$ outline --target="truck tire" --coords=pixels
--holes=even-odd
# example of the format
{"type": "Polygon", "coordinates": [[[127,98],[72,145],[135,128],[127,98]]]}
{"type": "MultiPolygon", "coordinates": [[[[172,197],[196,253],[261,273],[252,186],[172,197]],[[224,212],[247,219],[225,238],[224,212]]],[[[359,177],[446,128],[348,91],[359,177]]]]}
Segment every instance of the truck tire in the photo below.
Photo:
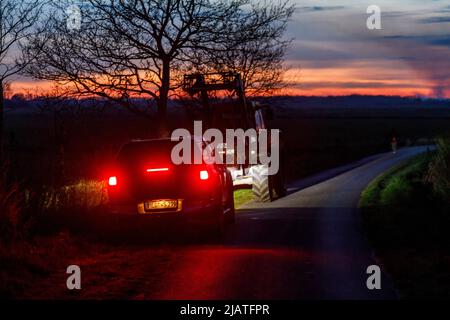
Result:
{"type": "Polygon", "coordinates": [[[251,167],[252,185],[253,197],[255,201],[260,202],[270,202],[272,199],[271,186],[270,179],[268,175],[268,165],[256,165],[251,167]]]}
{"type": "Polygon", "coordinates": [[[225,220],[227,224],[234,224],[235,222],[235,211],[234,196],[234,192],[231,175],[229,175],[230,182],[229,195],[229,202],[227,208],[229,210],[226,216],[226,218],[225,220]]]}
{"type": "MultiPolygon", "coordinates": [[[[282,163],[281,162],[279,170],[277,174],[273,176],[271,176],[271,182],[270,184],[272,187],[271,191],[276,193],[277,198],[283,197],[287,195],[287,190],[285,185],[284,164],[282,163]]],[[[276,197],[273,195],[272,199],[276,197]]]]}

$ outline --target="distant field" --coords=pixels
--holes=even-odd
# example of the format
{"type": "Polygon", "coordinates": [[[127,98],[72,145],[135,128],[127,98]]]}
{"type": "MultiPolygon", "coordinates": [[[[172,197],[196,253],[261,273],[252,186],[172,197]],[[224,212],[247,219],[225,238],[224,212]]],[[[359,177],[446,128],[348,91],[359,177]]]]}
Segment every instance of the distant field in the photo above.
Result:
{"type": "MultiPolygon", "coordinates": [[[[399,107],[395,105],[388,107],[385,100],[366,102],[369,107],[358,106],[362,97],[351,99],[323,98],[306,100],[302,99],[283,101],[272,101],[276,115],[271,127],[281,128],[286,142],[289,166],[288,170],[290,179],[295,179],[372,154],[389,150],[390,146],[390,137],[393,131],[397,133],[400,145],[428,143],[437,136],[448,132],[450,125],[450,107],[446,107],[444,102],[429,106],[408,100],[412,105],[399,107]],[[381,107],[374,106],[374,102],[379,103],[381,107]]],[[[123,143],[134,138],[147,138],[155,136],[155,120],[139,117],[123,112],[119,114],[107,113],[87,112],[55,116],[52,112],[41,113],[35,112],[18,112],[6,114],[6,137],[10,144],[12,165],[20,180],[34,184],[61,184],[74,183],[81,179],[98,179],[104,169],[123,143]]],[[[172,128],[188,126],[192,121],[183,116],[183,110],[179,109],[171,116],[172,128]]],[[[405,100],[394,100],[396,104],[405,100]]]]}
{"type": "Polygon", "coordinates": [[[397,132],[400,146],[431,143],[435,137],[447,132],[450,127],[450,119],[446,118],[438,119],[427,119],[417,118],[413,119],[391,118],[361,118],[357,119],[341,118],[330,119],[326,118],[292,118],[276,120],[277,126],[283,130],[289,152],[290,176],[295,177],[300,177],[328,168],[342,164],[376,153],[390,151],[390,136],[393,130],[397,132]]]}

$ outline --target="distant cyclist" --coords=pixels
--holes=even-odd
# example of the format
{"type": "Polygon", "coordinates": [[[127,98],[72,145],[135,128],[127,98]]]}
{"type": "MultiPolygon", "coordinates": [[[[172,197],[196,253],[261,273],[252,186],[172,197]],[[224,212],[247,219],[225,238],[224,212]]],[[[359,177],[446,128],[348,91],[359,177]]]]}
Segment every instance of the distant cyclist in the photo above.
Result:
{"type": "Polygon", "coordinates": [[[397,151],[397,141],[396,137],[393,137],[391,141],[392,152],[394,155],[397,151]]]}

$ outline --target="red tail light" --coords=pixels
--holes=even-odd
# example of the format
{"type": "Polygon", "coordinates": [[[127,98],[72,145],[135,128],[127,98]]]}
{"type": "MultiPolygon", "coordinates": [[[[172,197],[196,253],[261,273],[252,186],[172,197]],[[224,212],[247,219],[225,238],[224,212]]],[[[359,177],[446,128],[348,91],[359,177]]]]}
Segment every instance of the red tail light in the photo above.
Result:
{"type": "Polygon", "coordinates": [[[146,170],[148,173],[157,172],[162,172],[169,171],[169,168],[150,168],[146,170]]]}
{"type": "Polygon", "coordinates": [[[209,174],[207,170],[204,170],[200,171],[200,179],[203,180],[208,180],[209,178],[209,174]]]}
{"type": "Polygon", "coordinates": [[[108,185],[111,186],[117,186],[117,178],[116,176],[113,176],[109,177],[108,181],[108,185]]]}

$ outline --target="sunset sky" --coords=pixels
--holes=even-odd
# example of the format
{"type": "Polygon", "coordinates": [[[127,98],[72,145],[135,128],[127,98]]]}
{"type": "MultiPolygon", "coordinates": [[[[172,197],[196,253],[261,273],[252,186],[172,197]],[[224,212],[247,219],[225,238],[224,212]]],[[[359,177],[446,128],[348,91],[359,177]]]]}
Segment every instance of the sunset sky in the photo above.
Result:
{"type": "MultiPolygon", "coordinates": [[[[421,0],[340,0],[295,0],[297,10],[289,26],[287,37],[294,39],[286,57],[286,65],[288,69],[285,80],[289,83],[285,93],[305,95],[377,94],[450,98],[450,0],[425,1],[421,0]],[[369,16],[366,12],[368,5],[378,5],[382,11],[382,30],[368,30],[365,22],[369,16]]],[[[34,90],[38,87],[44,88],[49,85],[22,78],[15,81],[12,87],[14,91],[34,90]]]]}

